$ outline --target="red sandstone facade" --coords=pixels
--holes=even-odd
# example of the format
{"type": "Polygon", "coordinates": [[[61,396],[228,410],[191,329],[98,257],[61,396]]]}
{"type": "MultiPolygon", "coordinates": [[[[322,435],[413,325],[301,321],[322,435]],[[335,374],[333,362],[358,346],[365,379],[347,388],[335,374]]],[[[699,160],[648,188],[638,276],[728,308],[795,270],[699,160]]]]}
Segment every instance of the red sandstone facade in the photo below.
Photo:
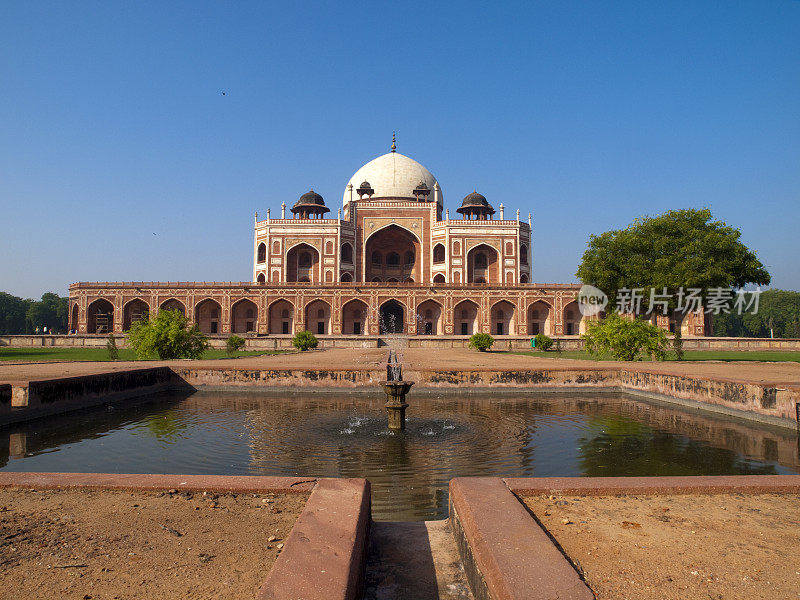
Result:
{"type": "MultiPolygon", "coordinates": [[[[336,219],[323,218],[330,210],[320,195],[310,190],[291,207],[292,218],[287,218],[285,202],[281,208],[281,218],[254,219],[253,281],[236,283],[83,282],[70,285],[70,329],[89,334],[122,333],[144,315],[166,309],[179,309],[206,334],[290,335],[306,329],[317,335],[469,335],[480,332],[503,336],[527,336],[542,333],[557,336],[577,336],[586,329],[575,299],[580,286],[532,284],[531,220],[505,219],[503,204],[499,205],[499,219],[493,218],[497,211],[476,191],[465,197],[454,220],[444,211],[441,187],[427,169],[393,150],[365,165],[348,182],[336,219]]],[[[705,335],[703,316],[690,315],[681,323],[685,335],[705,335]]],[[[674,318],[658,317],[658,323],[665,328],[675,328],[674,318]]]]}

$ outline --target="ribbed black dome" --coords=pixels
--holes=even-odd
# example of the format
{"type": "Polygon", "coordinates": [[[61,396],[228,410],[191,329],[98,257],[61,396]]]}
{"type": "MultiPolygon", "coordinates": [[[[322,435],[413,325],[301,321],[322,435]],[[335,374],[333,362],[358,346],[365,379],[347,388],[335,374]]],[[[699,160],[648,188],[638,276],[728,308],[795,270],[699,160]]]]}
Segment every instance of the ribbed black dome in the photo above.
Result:
{"type": "Polygon", "coordinates": [[[371,186],[369,182],[367,181],[363,181],[365,182],[362,182],[358,189],[371,189],[371,186]]]}
{"type": "Polygon", "coordinates": [[[310,206],[314,205],[319,206],[325,206],[325,203],[323,197],[312,190],[302,195],[294,205],[294,207],[303,206],[310,206]]]}
{"type": "Polygon", "coordinates": [[[464,214],[486,214],[493,215],[495,211],[484,196],[475,191],[464,198],[461,206],[456,212],[464,214]]]}
{"type": "Polygon", "coordinates": [[[486,198],[482,195],[476,192],[472,192],[463,199],[462,203],[462,207],[490,207],[490,206],[486,198]]]}
{"type": "Polygon", "coordinates": [[[323,197],[312,190],[302,195],[295,203],[292,208],[292,212],[297,212],[301,209],[311,209],[310,213],[322,213],[329,212],[329,210],[326,206],[323,197]]]}
{"type": "Polygon", "coordinates": [[[417,185],[416,190],[427,190],[429,189],[427,185],[424,181],[422,181],[417,185]]]}

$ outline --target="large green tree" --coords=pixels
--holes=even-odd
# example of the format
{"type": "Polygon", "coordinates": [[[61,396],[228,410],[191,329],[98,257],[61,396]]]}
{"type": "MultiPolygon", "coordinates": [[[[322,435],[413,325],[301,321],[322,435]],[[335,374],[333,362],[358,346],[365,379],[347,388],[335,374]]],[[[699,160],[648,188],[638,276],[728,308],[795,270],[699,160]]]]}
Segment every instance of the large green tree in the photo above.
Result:
{"type": "Polygon", "coordinates": [[[68,299],[60,297],[57,294],[50,292],[43,294],[40,301],[32,303],[25,314],[30,328],[35,330],[38,327],[41,332],[45,326],[50,330],[65,334],[68,326],[68,299]]]}
{"type": "Polygon", "coordinates": [[[23,334],[27,332],[26,325],[26,314],[30,305],[34,301],[20,298],[4,292],[0,292],[0,334],[23,334]]]}
{"type": "Polygon", "coordinates": [[[669,211],[658,216],[638,218],[626,228],[591,236],[576,275],[584,283],[596,286],[607,294],[612,306],[620,289],[645,288],[645,306],[650,288],[655,288],[659,293],[666,287],[669,294],[675,294],[679,288],[700,288],[703,297],[709,288],[741,288],[748,284],[767,285],[770,281],[770,275],[751,249],[740,241],[741,234],[739,230],[713,218],[709,209],[685,209],[669,211]]]}
{"type": "Polygon", "coordinates": [[[0,334],[9,334],[14,335],[32,333],[38,328],[40,332],[45,327],[55,332],[66,333],[68,325],[68,298],[59,296],[51,292],[45,293],[39,301],[17,297],[4,292],[0,292],[0,334]]]}

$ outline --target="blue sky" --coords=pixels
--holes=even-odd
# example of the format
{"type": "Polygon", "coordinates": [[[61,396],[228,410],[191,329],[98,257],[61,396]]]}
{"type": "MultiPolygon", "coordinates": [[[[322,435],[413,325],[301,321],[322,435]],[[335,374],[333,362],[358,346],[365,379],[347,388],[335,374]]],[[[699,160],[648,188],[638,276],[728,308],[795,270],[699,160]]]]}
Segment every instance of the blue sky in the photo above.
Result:
{"type": "Polygon", "coordinates": [[[65,294],[70,282],[101,280],[247,280],[251,277],[253,212],[277,211],[313,186],[335,212],[348,179],[362,164],[387,151],[395,129],[400,151],[427,166],[443,186],[446,207],[452,210],[475,188],[494,204],[534,216],[534,282],[571,282],[590,234],[624,226],[636,217],[676,208],[709,206],[717,217],[737,227],[773,275],[773,286],[800,290],[797,232],[800,221],[800,1],[688,2],[360,3],[245,3],[1,2],[0,18],[0,290],[35,298],[48,289],[65,294]]]}

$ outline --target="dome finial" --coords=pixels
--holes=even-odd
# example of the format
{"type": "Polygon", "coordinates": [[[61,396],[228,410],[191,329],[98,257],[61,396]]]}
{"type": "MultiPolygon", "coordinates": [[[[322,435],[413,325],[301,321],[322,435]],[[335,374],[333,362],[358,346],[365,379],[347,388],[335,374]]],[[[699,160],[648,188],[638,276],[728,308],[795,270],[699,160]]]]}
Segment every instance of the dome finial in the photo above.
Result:
{"type": "Polygon", "coordinates": [[[393,135],[391,148],[391,152],[396,152],[396,140],[395,133],[393,130],[393,135]]]}

